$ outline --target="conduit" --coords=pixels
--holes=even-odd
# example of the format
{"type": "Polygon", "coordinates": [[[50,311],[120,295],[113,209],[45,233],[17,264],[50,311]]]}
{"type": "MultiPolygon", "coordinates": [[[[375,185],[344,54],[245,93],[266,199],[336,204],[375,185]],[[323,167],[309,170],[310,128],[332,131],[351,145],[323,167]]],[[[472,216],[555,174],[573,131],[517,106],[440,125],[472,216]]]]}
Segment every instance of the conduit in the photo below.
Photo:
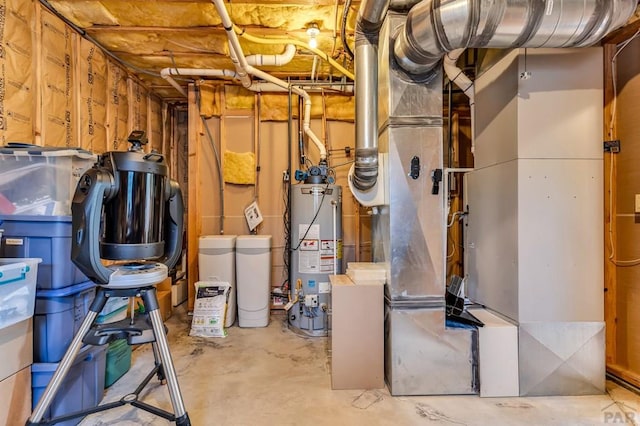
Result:
{"type": "MultiPolygon", "coordinates": [[[[234,64],[242,83],[247,88],[251,88],[251,82],[247,75],[251,75],[272,83],[288,91],[290,85],[286,82],[254,67],[248,64],[240,46],[237,35],[233,29],[233,24],[224,5],[223,0],[212,0],[221,19],[229,40],[230,53],[233,61],[235,56],[234,64]]],[[[320,152],[320,162],[325,164],[327,154],[324,146],[320,140],[310,128],[311,112],[312,103],[309,94],[305,91],[296,87],[292,87],[292,92],[303,98],[305,103],[305,112],[303,121],[303,125],[305,133],[316,146],[320,152]]]]}

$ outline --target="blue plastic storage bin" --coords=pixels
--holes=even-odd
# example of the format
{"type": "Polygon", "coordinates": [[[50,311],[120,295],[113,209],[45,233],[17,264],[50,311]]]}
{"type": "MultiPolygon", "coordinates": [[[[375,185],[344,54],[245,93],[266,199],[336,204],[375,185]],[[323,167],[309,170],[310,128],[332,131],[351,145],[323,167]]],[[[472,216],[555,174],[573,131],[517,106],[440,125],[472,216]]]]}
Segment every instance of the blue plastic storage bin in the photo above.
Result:
{"type": "Polygon", "coordinates": [[[86,315],[95,296],[95,286],[92,281],[54,290],[37,290],[34,323],[34,362],[49,363],[60,362],[86,315]]]}
{"type": "MultiPolygon", "coordinates": [[[[107,345],[102,346],[87,346],[82,349],[76,358],[45,415],[45,419],[61,416],[99,405],[102,400],[104,389],[107,345]]],[[[32,365],[32,407],[35,408],[59,363],[37,363],[32,365]]],[[[79,418],[56,424],[60,426],[70,426],[77,425],[83,418],[79,418]]]]}
{"type": "Polygon", "coordinates": [[[48,216],[0,215],[0,229],[4,230],[0,245],[0,257],[42,258],[42,263],[38,266],[37,283],[37,289],[56,289],[84,282],[89,279],[71,262],[71,244],[72,224],[70,216],[48,216]]]}

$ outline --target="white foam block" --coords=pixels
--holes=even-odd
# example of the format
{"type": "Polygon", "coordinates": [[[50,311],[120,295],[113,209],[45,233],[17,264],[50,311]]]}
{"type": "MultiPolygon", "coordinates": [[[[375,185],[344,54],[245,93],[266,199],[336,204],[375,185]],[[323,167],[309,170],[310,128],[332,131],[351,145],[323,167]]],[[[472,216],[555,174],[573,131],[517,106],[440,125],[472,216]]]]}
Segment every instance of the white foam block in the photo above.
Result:
{"type": "Polygon", "coordinates": [[[479,328],[479,357],[480,397],[504,397],[519,396],[518,349],[518,331],[517,326],[484,309],[470,309],[469,312],[482,321],[485,325],[479,328]]]}
{"type": "Polygon", "coordinates": [[[368,262],[350,262],[347,266],[346,274],[354,281],[363,281],[386,282],[386,269],[383,264],[368,262]]]}

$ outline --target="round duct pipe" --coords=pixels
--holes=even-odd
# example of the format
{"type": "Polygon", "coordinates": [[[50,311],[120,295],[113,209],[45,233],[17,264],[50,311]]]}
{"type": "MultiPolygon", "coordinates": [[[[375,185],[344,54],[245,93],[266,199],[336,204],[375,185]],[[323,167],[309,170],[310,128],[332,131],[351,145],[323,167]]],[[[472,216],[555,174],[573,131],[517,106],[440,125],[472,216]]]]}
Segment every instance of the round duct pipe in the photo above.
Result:
{"type": "Polygon", "coordinates": [[[611,1],[595,0],[532,1],[518,0],[456,0],[452,1],[424,0],[409,11],[405,25],[394,45],[394,54],[399,65],[410,74],[421,74],[432,70],[446,53],[458,48],[513,48],[522,47],[535,48],[586,47],[594,44],[611,31],[625,24],[636,9],[637,0],[615,0],[611,1]]]}

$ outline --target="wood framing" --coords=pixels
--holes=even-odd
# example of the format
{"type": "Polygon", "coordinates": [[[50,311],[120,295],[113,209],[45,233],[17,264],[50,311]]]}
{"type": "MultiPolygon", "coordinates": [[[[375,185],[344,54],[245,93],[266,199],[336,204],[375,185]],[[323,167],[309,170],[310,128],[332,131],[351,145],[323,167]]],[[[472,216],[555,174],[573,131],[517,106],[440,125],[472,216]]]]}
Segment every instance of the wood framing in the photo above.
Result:
{"type": "Polygon", "coordinates": [[[42,110],[42,80],[42,45],[41,41],[42,37],[41,21],[42,7],[40,4],[35,4],[34,21],[34,31],[35,35],[34,42],[34,48],[33,52],[35,57],[33,61],[35,66],[34,79],[34,88],[35,94],[33,127],[34,133],[34,144],[39,145],[44,145],[42,130],[43,117],[42,110]]]}
{"type": "Polygon", "coordinates": [[[199,207],[200,191],[200,177],[199,162],[200,146],[202,133],[201,122],[197,102],[196,89],[194,85],[190,84],[188,88],[188,195],[187,218],[187,266],[188,288],[188,310],[193,312],[195,299],[195,289],[194,285],[198,279],[198,240],[201,233],[201,215],[199,207]]]}
{"type": "MultiPolygon", "coordinates": [[[[604,290],[606,334],[606,361],[608,370],[623,371],[615,368],[616,356],[617,315],[616,308],[617,299],[616,284],[616,265],[608,259],[617,240],[616,231],[616,187],[614,183],[616,179],[615,163],[611,162],[611,156],[616,154],[605,154],[604,163],[604,237],[604,290]],[[610,170],[613,165],[614,169],[610,170]]],[[[612,75],[612,60],[616,50],[616,44],[605,44],[604,50],[604,140],[613,140],[617,137],[616,121],[612,114],[614,95],[612,75]]],[[[628,380],[629,376],[625,373],[623,379],[628,380]]]]}

